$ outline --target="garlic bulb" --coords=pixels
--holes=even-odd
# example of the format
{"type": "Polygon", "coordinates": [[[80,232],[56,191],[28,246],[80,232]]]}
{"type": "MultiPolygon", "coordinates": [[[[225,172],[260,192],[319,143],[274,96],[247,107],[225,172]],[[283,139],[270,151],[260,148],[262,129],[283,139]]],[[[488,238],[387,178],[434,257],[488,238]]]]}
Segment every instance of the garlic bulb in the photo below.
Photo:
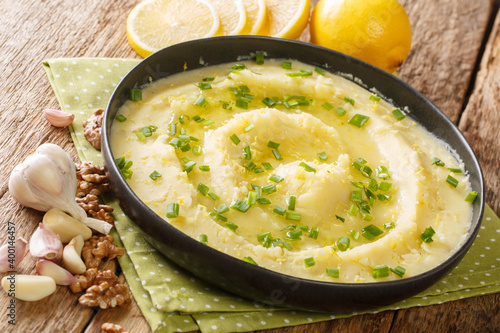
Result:
{"type": "Polygon", "coordinates": [[[54,261],[58,261],[62,257],[63,247],[62,243],[58,235],[48,228],[41,222],[38,227],[33,234],[30,240],[30,247],[29,247],[31,255],[36,258],[44,258],[48,260],[54,261]]]}
{"type": "Polygon", "coordinates": [[[11,251],[11,247],[10,244],[6,244],[0,247],[0,273],[4,273],[8,271],[12,271],[16,269],[15,268],[22,260],[26,250],[27,241],[24,238],[20,237],[16,239],[14,246],[14,251],[11,251]]]}
{"type": "Polygon", "coordinates": [[[93,229],[104,234],[108,234],[113,225],[103,221],[87,217],[86,213],[75,201],[75,196],[77,185],[76,172],[74,163],[62,148],[54,144],[46,143],[37,148],[34,154],[30,155],[20,164],[15,167],[10,176],[9,183],[9,190],[13,197],[22,205],[41,211],[47,211],[53,208],[59,209],[69,214],[74,218],[93,229]]]}

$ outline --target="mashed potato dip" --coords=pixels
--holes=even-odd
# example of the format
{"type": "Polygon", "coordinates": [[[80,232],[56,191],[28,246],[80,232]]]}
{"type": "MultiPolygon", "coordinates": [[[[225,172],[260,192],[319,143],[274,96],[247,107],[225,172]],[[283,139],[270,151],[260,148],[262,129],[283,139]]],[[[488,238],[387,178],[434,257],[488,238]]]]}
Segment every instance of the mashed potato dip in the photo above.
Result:
{"type": "Polygon", "coordinates": [[[120,109],[111,129],[111,148],[128,183],[141,200],[167,222],[199,241],[230,255],[274,271],[303,278],[334,282],[367,282],[391,280],[413,276],[433,268],[453,254],[466,238],[472,215],[472,204],[464,200],[471,190],[468,176],[459,158],[443,143],[405,115],[408,111],[398,109],[377,95],[342,77],[296,61],[266,59],[263,65],[250,60],[186,71],[155,82],[142,89],[142,100],[127,101],[120,109]]]}

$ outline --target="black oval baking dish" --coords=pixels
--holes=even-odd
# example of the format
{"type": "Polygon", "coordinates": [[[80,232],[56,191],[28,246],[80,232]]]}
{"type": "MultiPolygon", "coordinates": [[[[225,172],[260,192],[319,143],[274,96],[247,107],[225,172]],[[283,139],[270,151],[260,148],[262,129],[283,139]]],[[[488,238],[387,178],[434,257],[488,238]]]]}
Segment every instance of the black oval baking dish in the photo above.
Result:
{"type": "Polygon", "coordinates": [[[117,86],[106,109],[102,137],[102,149],[107,173],[113,192],[124,212],[150,236],[150,240],[168,258],[195,275],[219,287],[244,297],[259,301],[274,307],[288,307],[327,312],[342,312],[359,311],[388,305],[412,296],[431,286],[459,262],[471,246],[479,229],[484,209],[484,186],[481,168],[470,146],[455,125],[434,105],[418,92],[394,76],[359,60],[328,49],[297,41],[254,36],[227,36],[196,40],[174,45],[157,52],[142,61],[129,72],[117,86]],[[140,87],[153,81],[184,71],[185,63],[189,71],[204,66],[235,62],[256,52],[265,52],[267,58],[277,58],[292,59],[323,68],[333,73],[348,74],[352,81],[367,88],[375,88],[382,96],[386,96],[397,107],[408,107],[411,118],[451,146],[462,159],[469,174],[472,188],[480,194],[473,205],[473,217],[468,237],[459,250],[437,267],[422,274],[397,280],[371,283],[339,283],[308,280],[282,274],[253,265],[218,251],[185,234],[172,226],[146,206],[131,190],[115,163],[109,140],[110,129],[118,109],[128,99],[130,89],[140,87]]]}

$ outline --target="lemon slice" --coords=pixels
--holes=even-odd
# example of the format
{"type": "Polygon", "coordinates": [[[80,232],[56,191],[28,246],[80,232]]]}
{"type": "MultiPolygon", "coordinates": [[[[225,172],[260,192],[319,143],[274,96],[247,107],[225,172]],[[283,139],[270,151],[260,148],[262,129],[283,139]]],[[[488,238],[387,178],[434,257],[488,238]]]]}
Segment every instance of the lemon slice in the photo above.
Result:
{"type": "Polygon", "coordinates": [[[144,58],[149,55],[160,49],[180,42],[212,36],[218,34],[220,23],[217,11],[213,5],[209,2],[204,0],[147,0],[140,3],[132,9],[127,19],[127,37],[130,44],[135,51],[144,58]]]}
{"type": "Polygon", "coordinates": [[[242,0],[246,12],[247,20],[246,25],[240,34],[259,35],[268,35],[269,31],[269,23],[266,4],[264,0],[242,0]]]}
{"type": "Polygon", "coordinates": [[[246,15],[245,8],[243,5],[242,0],[210,0],[216,9],[218,13],[220,21],[222,35],[233,35],[240,34],[245,26],[246,22],[246,15]]]}
{"type": "Polygon", "coordinates": [[[308,22],[310,11],[310,0],[265,0],[268,12],[270,23],[270,29],[269,36],[293,39],[299,38],[308,22]]]}

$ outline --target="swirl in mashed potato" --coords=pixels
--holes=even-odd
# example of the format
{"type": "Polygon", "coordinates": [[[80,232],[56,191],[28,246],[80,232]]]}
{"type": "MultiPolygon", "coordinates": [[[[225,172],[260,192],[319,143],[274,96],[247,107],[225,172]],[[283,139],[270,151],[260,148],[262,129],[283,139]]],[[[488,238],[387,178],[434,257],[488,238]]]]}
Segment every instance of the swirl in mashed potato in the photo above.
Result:
{"type": "Polygon", "coordinates": [[[114,156],[133,162],[127,181],[139,198],[167,222],[194,238],[225,253],[282,273],[310,279],[337,282],[371,282],[413,276],[433,268],[450,256],[463,242],[469,231],[473,205],[463,200],[471,190],[468,177],[461,162],[447,146],[385,100],[349,80],[296,61],[267,60],[263,66],[251,61],[207,67],[174,75],[151,84],[142,91],[142,101],[128,101],[119,109],[120,121],[113,121],[110,140],[114,156]],[[291,62],[291,69],[284,69],[281,62],[291,62]]]}

